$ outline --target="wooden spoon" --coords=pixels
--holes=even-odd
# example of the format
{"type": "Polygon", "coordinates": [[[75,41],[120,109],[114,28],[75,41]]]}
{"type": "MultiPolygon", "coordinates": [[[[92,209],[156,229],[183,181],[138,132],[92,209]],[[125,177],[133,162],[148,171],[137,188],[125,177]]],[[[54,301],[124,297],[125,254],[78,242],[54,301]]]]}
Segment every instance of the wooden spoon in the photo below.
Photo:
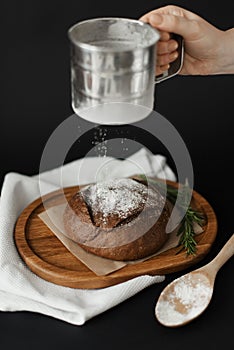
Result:
{"type": "Polygon", "coordinates": [[[229,258],[233,256],[234,252],[234,233],[218,254],[212,261],[204,266],[181,277],[176,279],[172,282],[162,291],[155,308],[155,313],[156,317],[161,324],[168,327],[176,327],[184,325],[196,318],[206,309],[209,304],[212,297],[216,275],[219,270],[229,258]]]}

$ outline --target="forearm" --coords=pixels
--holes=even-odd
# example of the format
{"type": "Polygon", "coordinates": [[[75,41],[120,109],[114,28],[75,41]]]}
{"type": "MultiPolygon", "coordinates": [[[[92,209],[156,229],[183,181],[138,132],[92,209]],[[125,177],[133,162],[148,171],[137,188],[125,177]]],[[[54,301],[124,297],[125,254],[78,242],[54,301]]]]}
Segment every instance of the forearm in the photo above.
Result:
{"type": "Polygon", "coordinates": [[[221,44],[222,49],[220,51],[220,55],[219,66],[217,74],[234,74],[234,28],[233,28],[224,32],[223,42],[221,44]]]}

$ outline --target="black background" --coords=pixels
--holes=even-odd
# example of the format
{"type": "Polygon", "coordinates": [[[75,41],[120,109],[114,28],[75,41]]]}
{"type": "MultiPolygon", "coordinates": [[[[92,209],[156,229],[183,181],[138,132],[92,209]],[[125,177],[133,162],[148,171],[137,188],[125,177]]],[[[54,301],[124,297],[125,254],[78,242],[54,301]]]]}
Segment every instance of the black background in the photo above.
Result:
{"type": "MultiPolygon", "coordinates": [[[[43,148],[52,131],[72,113],[70,102],[70,86],[69,45],[66,32],[71,25],[81,20],[93,17],[114,16],[137,18],[152,9],[168,4],[166,1],[149,0],[135,1],[82,1],[77,0],[57,1],[34,0],[8,1],[1,1],[0,19],[1,33],[1,50],[0,149],[1,154],[0,177],[1,184],[6,173],[12,171],[30,175],[37,174],[43,148]]],[[[27,349],[77,347],[84,349],[100,348],[105,349],[168,349],[195,348],[234,349],[233,331],[234,323],[234,292],[233,259],[222,268],[218,275],[212,302],[208,309],[199,319],[180,329],[167,329],[161,326],[155,321],[153,312],[155,301],[166,284],[181,273],[168,276],[165,282],[148,288],[127,301],[87,322],[84,326],[79,327],[42,315],[24,312],[12,313],[0,313],[0,345],[2,350],[15,347],[27,349]]],[[[174,125],[183,138],[189,150],[193,162],[195,177],[195,189],[208,199],[217,214],[219,229],[217,238],[211,251],[202,263],[210,261],[230,236],[234,227],[233,220],[233,118],[233,75],[227,76],[197,77],[178,76],[157,86],[156,109],[174,125]]],[[[215,25],[224,30],[233,26],[234,0],[225,0],[217,2],[197,0],[195,1],[170,1],[170,3],[185,7],[199,14],[215,25]]]]}

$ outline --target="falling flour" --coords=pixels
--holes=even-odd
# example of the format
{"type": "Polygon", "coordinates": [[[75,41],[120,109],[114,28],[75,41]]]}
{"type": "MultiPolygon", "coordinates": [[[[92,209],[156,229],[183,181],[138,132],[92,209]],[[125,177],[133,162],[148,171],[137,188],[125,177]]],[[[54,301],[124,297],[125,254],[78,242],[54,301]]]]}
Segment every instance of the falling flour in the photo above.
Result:
{"type": "Polygon", "coordinates": [[[106,157],[107,155],[107,138],[106,140],[107,133],[107,129],[105,128],[99,127],[95,130],[94,134],[94,138],[92,142],[93,146],[94,144],[95,153],[96,153],[98,157],[106,157]]]}
{"type": "Polygon", "coordinates": [[[208,305],[211,298],[213,289],[208,278],[203,274],[198,272],[185,275],[180,278],[176,280],[171,284],[163,291],[157,304],[155,312],[158,319],[161,323],[167,326],[177,326],[185,323],[198,316],[206,307],[208,305]]]}

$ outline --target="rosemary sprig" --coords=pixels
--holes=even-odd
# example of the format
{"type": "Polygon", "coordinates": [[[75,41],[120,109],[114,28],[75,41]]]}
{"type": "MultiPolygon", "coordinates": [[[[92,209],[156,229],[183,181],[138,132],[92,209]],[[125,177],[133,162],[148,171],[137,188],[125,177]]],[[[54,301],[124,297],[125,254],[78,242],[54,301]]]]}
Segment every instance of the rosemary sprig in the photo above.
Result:
{"type": "MultiPolygon", "coordinates": [[[[177,188],[167,184],[167,198],[173,205],[177,202],[177,206],[179,210],[184,209],[186,210],[185,214],[180,224],[177,234],[180,237],[178,245],[182,247],[177,254],[182,250],[185,249],[187,255],[195,255],[197,249],[196,245],[197,245],[196,241],[194,238],[195,235],[194,226],[195,223],[199,225],[199,226],[203,226],[205,222],[205,218],[203,214],[196,210],[191,207],[191,203],[188,202],[189,198],[188,196],[191,190],[187,182],[183,187],[182,191],[179,192],[177,188]],[[178,200],[178,202],[177,198],[180,193],[178,200]]],[[[165,184],[163,184],[161,180],[151,179],[153,178],[148,178],[144,175],[138,175],[141,179],[153,185],[156,185],[159,190],[163,188],[165,189],[165,184]]]]}

